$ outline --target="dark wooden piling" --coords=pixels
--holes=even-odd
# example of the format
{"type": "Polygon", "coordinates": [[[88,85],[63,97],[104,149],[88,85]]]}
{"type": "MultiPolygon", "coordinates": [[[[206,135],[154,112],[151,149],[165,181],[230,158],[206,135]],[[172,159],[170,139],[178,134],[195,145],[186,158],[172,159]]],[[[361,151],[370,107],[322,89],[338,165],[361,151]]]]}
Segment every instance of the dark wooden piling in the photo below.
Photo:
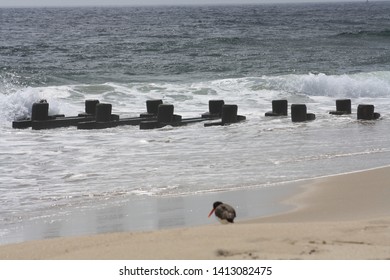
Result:
{"type": "Polygon", "coordinates": [[[207,112],[203,114],[202,115],[203,118],[220,118],[222,114],[222,108],[224,104],[224,100],[209,100],[209,112],[207,112]]]}
{"type": "Polygon", "coordinates": [[[287,116],[288,114],[288,101],[286,100],[273,100],[272,103],[272,110],[271,112],[267,112],[266,111],[265,116],[287,116]]]}
{"type": "Polygon", "coordinates": [[[50,117],[48,117],[49,105],[47,102],[40,102],[38,103],[33,103],[32,108],[31,120],[34,121],[41,121],[46,120],[50,117]]]}
{"type": "Polygon", "coordinates": [[[379,118],[380,118],[380,114],[373,111],[375,110],[374,105],[368,104],[359,104],[357,110],[357,119],[360,120],[375,120],[379,118]]]}
{"type": "Polygon", "coordinates": [[[351,99],[339,99],[337,100],[336,101],[336,111],[330,111],[329,113],[334,115],[338,115],[351,114],[351,99]]]}
{"type": "Polygon", "coordinates": [[[291,118],[292,122],[300,122],[311,121],[315,119],[316,118],[315,114],[311,113],[307,113],[307,108],[305,104],[292,104],[291,107],[291,118]]]}
{"type": "Polygon", "coordinates": [[[160,99],[153,99],[151,100],[147,100],[146,103],[147,112],[145,113],[141,113],[140,116],[142,118],[152,118],[157,116],[158,110],[159,105],[163,104],[163,101],[160,99]]]}
{"type": "Polygon", "coordinates": [[[205,123],[204,126],[208,126],[225,125],[240,122],[246,120],[246,116],[239,115],[237,114],[238,110],[238,105],[224,104],[222,107],[222,113],[221,120],[222,121],[218,122],[205,123]]]}

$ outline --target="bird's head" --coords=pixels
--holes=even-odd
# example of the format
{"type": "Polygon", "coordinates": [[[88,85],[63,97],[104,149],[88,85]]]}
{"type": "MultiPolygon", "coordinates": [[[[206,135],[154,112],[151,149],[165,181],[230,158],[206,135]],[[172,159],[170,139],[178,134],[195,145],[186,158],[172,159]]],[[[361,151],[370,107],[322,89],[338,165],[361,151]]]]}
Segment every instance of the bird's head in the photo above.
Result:
{"type": "Polygon", "coordinates": [[[213,208],[209,214],[208,217],[210,217],[218,206],[224,203],[221,203],[223,202],[217,201],[213,203],[213,208]]]}

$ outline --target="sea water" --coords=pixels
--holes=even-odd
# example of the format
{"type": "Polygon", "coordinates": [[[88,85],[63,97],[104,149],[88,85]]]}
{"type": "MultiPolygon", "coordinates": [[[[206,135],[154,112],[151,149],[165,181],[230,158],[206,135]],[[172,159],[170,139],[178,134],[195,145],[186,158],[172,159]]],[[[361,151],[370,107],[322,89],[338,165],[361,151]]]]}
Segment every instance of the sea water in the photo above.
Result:
{"type": "Polygon", "coordinates": [[[140,230],[207,223],[206,217],[213,201],[225,198],[241,211],[241,217],[268,215],[276,211],[274,200],[292,192],[289,182],[389,165],[390,161],[390,2],[371,2],[367,3],[304,4],[279,4],[235,6],[109,7],[0,9],[0,242],[5,243],[40,238],[128,230],[140,230]],[[146,111],[145,102],[149,99],[160,99],[175,106],[175,113],[187,117],[197,117],[208,110],[208,100],[223,99],[226,104],[238,104],[238,113],[247,117],[245,122],[224,126],[204,127],[203,123],[141,131],[137,125],[98,130],[78,130],[74,127],[45,130],[12,129],[12,120],[31,116],[31,104],[41,99],[48,100],[50,113],[72,116],[84,111],[84,101],[89,98],[112,104],[113,112],[122,118],[135,116],[146,111]],[[290,117],[264,117],[274,99],[287,99],[290,105],[296,103],[307,104],[308,112],[316,114],[316,121],[292,124],[290,117]],[[356,115],[357,104],[373,104],[382,117],[375,121],[358,121],[356,115]],[[352,99],[352,115],[331,116],[328,111],[335,110],[335,99],[352,99]],[[242,204],[249,201],[256,206],[251,210],[242,204]],[[253,190],[265,190],[261,199],[253,190]],[[211,201],[198,199],[207,195],[211,201]]]}

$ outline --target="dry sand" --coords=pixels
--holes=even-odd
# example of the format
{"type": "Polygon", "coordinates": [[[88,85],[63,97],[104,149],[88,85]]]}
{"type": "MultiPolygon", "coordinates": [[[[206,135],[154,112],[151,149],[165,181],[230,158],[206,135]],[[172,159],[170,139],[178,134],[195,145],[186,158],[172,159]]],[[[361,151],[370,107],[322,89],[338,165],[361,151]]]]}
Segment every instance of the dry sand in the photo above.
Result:
{"type": "Polygon", "coordinates": [[[312,181],[302,186],[303,192],[285,202],[296,205],[296,209],[288,213],[270,217],[247,221],[237,220],[236,224],[224,225],[217,224],[213,225],[146,232],[105,234],[92,236],[63,238],[36,241],[0,246],[0,259],[276,259],[362,259],[390,259],[390,167],[318,179],[312,181]]]}

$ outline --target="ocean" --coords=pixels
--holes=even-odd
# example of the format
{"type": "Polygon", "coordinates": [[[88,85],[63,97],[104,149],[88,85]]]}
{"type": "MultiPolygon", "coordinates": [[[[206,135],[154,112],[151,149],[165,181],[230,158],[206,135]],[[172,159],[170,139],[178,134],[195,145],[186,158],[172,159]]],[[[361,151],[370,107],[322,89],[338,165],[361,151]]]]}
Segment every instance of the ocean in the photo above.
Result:
{"type": "Polygon", "coordinates": [[[286,208],[279,201],[297,191],[294,183],[309,179],[390,165],[390,2],[310,4],[274,4],[231,6],[95,7],[55,8],[0,8],[0,244],[27,240],[118,231],[136,231],[214,223],[207,215],[215,200],[222,200],[236,207],[239,219],[270,215],[286,208]],[[145,102],[150,99],[160,99],[175,106],[175,113],[187,117],[197,117],[208,110],[208,100],[221,99],[226,103],[238,105],[238,113],[247,117],[245,122],[222,126],[204,127],[203,123],[141,131],[138,126],[127,126],[98,130],[78,130],[74,127],[45,130],[12,129],[12,121],[31,115],[31,105],[41,99],[48,100],[50,113],[72,116],[84,111],[84,101],[89,98],[112,104],[114,113],[121,117],[132,117],[146,111],[145,102]],[[274,99],[287,99],[290,104],[306,103],[308,112],[316,114],[316,121],[293,123],[290,117],[264,117],[274,99]],[[381,116],[378,121],[357,121],[356,111],[359,104],[372,104],[381,116]],[[339,116],[329,114],[335,107],[335,99],[352,99],[352,114],[339,116]]]}

